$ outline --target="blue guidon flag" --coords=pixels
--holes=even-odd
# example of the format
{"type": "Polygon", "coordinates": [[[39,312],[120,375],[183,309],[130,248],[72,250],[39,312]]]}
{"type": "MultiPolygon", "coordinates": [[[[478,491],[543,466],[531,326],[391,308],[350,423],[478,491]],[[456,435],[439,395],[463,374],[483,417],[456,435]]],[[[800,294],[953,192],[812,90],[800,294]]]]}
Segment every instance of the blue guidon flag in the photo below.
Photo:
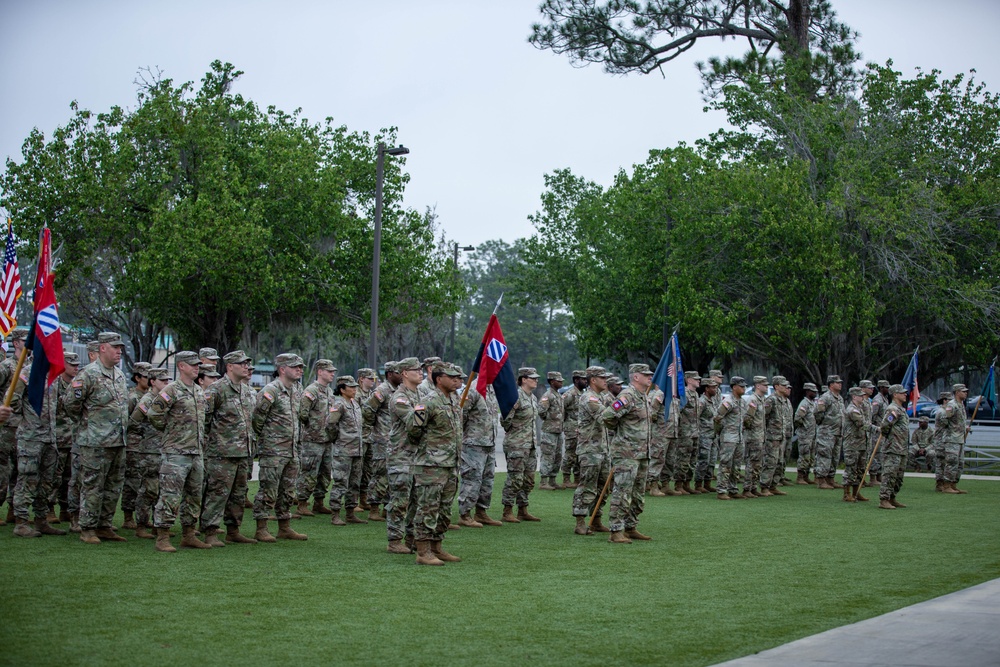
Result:
{"type": "Polygon", "coordinates": [[[664,392],[664,419],[668,418],[671,404],[676,402],[680,411],[686,406],[687,399],[678,335],[675,330],[657,365],[652,381],[664,392]]]}
{"type": "Polygon", "coordinates": [[[472,367],[472,373],[478,373],[476,389],[481,395],[486,396],[488,386],[493,385],[502,417],[507,415],[518,401],[518,390],[507,348],[497,316],[493,313],[489,321],[478,353],[472,367]]]}
{"type": "Polygon", "coordinates": [[[34,293],[34,302],[35,312],[33,325],[29,330],[25,348],[33,352],[33,358],[27,390],[28,400],[37,414],[41,415],[45,391],[65,369],[60,325],[55,294],[53,285],[54,275],[51,270],[51,239],[50,230],[46,227],[43,231],[40,255],[34,293]]]}

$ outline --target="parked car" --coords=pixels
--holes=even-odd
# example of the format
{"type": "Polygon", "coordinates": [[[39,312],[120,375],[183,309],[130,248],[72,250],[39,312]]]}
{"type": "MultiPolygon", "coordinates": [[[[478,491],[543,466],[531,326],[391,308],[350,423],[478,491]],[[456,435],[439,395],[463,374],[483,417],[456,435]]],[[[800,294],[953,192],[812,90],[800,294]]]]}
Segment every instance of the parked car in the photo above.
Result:
{"type": "Polygon", "coordinates": [[[906,411],[908,416],[912,418],[915,417],[927,416],[928,418],[933,419],[935,411],[938,406],[935,400],[922,396],[917,401],[915,405],[908,406],[906,411]]]}
{"type": "MultiPolygon", "coordinates": [[[[984,399],[979,405],[978,411],[976,413],[976,420],[1000,420],[1000,405],[995,411],[984,399]]],[[[966,400],[967,413],[970,418],[975,410],[979,396],[969,396],[966,400]]]]}

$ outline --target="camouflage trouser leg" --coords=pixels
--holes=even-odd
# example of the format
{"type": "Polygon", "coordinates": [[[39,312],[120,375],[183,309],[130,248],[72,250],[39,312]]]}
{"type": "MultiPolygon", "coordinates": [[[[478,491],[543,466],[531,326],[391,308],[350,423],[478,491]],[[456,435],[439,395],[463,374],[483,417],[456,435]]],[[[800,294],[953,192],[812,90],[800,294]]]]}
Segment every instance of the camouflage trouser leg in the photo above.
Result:
{"type": "Polygon", "coordinates": [[[696,463],[694,480],[700,484],[711,480],[713,475],[713,468],[711,459],[713,446],[715,441],[714,437],[703,435],[698,438],[697,458],[696,463]]]}
{"type": "Polygon", "coordinates": [[[367,436],[363,442],[362,459],[362,469],[360,483],[360,490],[367,501],[367,489],[369,488],[374,466],[373,451],[373,447],[367,436]]]}
{"type": "Polygon", "coordinates": [[[882,481],[879,492],[879,496],[880,500],[889,500],[895,497],[901,488],[903,481],[904,473],[903,464],[904,455],[886,453],[883,463],[882,481]]]}
{"type": "Polygon", "coordinates": [[[674,459],[674,478],[675,482],[688,483],[693,479],[694,472],[697,454],[698,437],[681,437],[676,440],[676,447],[674,459]]]}
{"type": "Polygon", "coordinates": [[[441,541],[450,524],[450,514],[457,490],[455,470],[450,467],[438,467],[414,466],[413,478],[415,507],[414,516],[414,538],[418,540],[441,541]]]}
{"type": "Polygon", "coordinates": [[[864,470],[867,463],[867,456],[865,451],[860,450],[844,449],[845,465],[843,476],[843,481],[844,487],[863,483],[864,470]]]}
{"type": "Polygon", "coordinates": [[[785,479],[785,468],[790,454],[791,446],[790,438],[784,438],[781,442],[777,463],[773,475],[771,485],[773,487],[778,485],[781,481],[785,479]]]}
{"type": "Polygon", "coordinates": [[[387,535],[389,541],[402,540],[407,534],[407,525],[406,518],[409,508],[409,502],[412,485],[412,477],[410,466],[396,464],[387,466],[387,478],[389,501],[385,506],[387,535]]]}
{"type": "Polygon", "coordinates": [[[678,438],[666,438],[664,441],[665,445],[664,460],[660,475],[658,481],[663,485],[669,485],[671,481],[676,477],[676,463],[678,438]]]}
{"type": "Polygon", "coordinates": [[[59,448],[57,451],[57,457],[54,483],[49,498],[49,506],[51,510],[58,504],[63,511],[69,512],[68,495],[68,488],[71,472],[71,452],[70,448],[59,448]]]}
{"type": "Polygon", "coordinates": [[[201,455],[164,454],[161,458],[159,473],[159,497],[154,510],[154,525],[158,528],[171,528],[180,515],[181,525],[185,527],[197,526],[199,517],[204,486],[204,464],[201,455]]]}
{"type": "Polygon", "coordinates": [[[70,453],[70,479],[67,493],[68,511],[71,513],[79,513],[81,502],[81,487],[80,450],[74,443],[70,453]]]}
{"type": "Polygon", "coordinates": [[[761,473],[761,485],[769,488],[774,485],[774,480],[780,465],[782,442],[779,440],[769,440],[764,442],[761,473]]]}
{"type": "Polygon", "coordinates": [[[797,472],[805,476],[813,469],[815,462],[815,441],[804,438],[800,436],[797,442],[798,446],[797,472]]]}
{"type": "Polygon", "coordinates": [[[272,510],[277,520],[287,520],[291,518],[290,507],[295,503],[295,485],[299,470],[297,457],[292,456],[260,456],[259,461],[259,474],[260,478],[258,491],[254,500],[253,514],[256,521],[266,519],[272,510]]]}
{"type": "Polygon", "coordinates": [[[815,444],[815,455],[814,459],[815,469],[815,476],[818,478],[832,477],[836,471],[836,462],[833,457],[836,443],[836,438],[831,434],[821,432],[817,432],[815,444]]]}
{"type": "Polygon", "coordinates": [[[935,448],[929,449],[928,454],[931,458],[933,471],[935,474],[936,481],[943,481],[943,464],[944,452],[943,445],[939,445],[935,448]]]}
{"type": "Polygon", "coordinates": [[[580,474],[580,466],[577,455],[577,444],[578,438],[576,432],[572,433],[564,433],[564,449],[561,470],[564,475],[573,475],[575,480],[580,474]]]}
{"type": "Polygon", "coordinates": [[[540,473],[542,478],[551,477],[555,477],[558,473],[560,469],[562,453],[562,433],[556,433],[542,432],[540,445],[541,449],[540,473]]]}
{"type": "Polygon", "coordinates": [[[332,459],[332,484],[330,490],[329,506],[335,513],[343,507],[350,511],[359,504],[360,496],[360,481],[363,463],[362,456],[338,456],[334,455],[332,459]]]}
{"type": "Polygon", "coordinates": [[[610,530],[616,532],[636,528],[639,516],[642,512],[644,507],[644,497],[648,465],[648,459],[637,460],[633,459],[619,459],[614,465],[609,517],[610,521],[610,530]]]}
{"type": "Polygon", "coordinates": [[[536,472],[538,468],[538,454],[537,449],[531,448],[525,458],[525,463],[523,483],[519,491],[516,496],[516,504],[520,507],[524,507],[528,506],[530,493],[534,490],[536,482],[536,472]]]}
{"type": "MultiPolygon", "coordinates": [[[[529,474],[529,458],[526,451],[522,450],[514,451],[505,451],[507,467],[507,476],[502,491],[502,505],[507,506],[513,506],[520,503],[520,498],[527,483],[527,478],[529,474]]],[[[533,464],[530,468],[530,476],[534,477],[534,467],[533,464]]]]}
{"type": "MultiPolygon", "coordinates": [[[[594,513],[596,501],[604,487],[610,473],[610,464],[608,459],[603,453],[579,455],[581,485],[574,491],[572,510],[572,516],[588,516],[594,513]]],[[[601,508],[609,501],[607,492],[601,501],[601,506],[596,508],[599,517],[601,514],[601,508]]]]}
{"type": "Polygon", "coordinates": [[[665,462],[666,450],[666,441],[654,436],[650,442],[650,456],[648,470],[648,484],[659,483],[662,475],[665,462]]]}
{"type": "Polygon", "coordinates": [[[13,494],[13,507],[16,518],[26,521],[30,520],[29,507],[33,510],[34,518],[45,518],[49,509],[48,500],[54,485],[57,454],[57,450],[53,444],[36,441],[22,441],[18,445],[18,475],[13,494]]]}
{"type": "Polygon", "coordinates": [[[245,457],[211,457],[205,459],[205,491],[200,520],[202,530],[219,528],[223,523],[228,527],[240,527],[244,511],[244,502],[247,492],[247,466],[245,457]]]}
{"type": "Polygon", "coordinates": [[[739,442],[720,442],[719,469],[717,484],[718,492],[733,495],[739,493],[739,486],[742,480],[740,468],[743,462],[743,444],[739,442]]]}
{"type": "Polygon", "coordinates": [[[317,499],[322,500],[326,493],[327,485],[320,487],[322,474],[321,470],[324,463],[324,457],[328,462],[333,443],[302,442],[299,451],[299,473],[296,483],[296,499],[300,502],[306,502],[314,492],[319,491],[317,499]]]}
{"type": "Polygon", "coordinates": [[[136,499],[135,520],[138,525],[151,526],[153,512],[159,496],[159,472],[162,456],[157,453],[139,453],[137,458],[140,475],[139,491],[136,499]]]}
{"type": "MultiPolygon", "coordinates": [[[[870,469],[870,474],[875,475],[881,474],[884,457],[884,449],[885,443],[883,442],[879,445],[879,449],[876,453],[870,469]]],[[[871,438],[869,441],[865,460],[867,465],[868,458],[870,458],[875,444],[875,438],[871,438]]]]}
{"type": "Polygon", "coordinates": [[[388,481],[386,471],[386,463],[385,459],[381,459],[373,458],[371,465],[371,472],[367,489],[366,490],[368,503],[373,506],[377,505],[381,505],[388,502],[388,481]]]}
{"type": "Polygon", "coordinates": [[[495,468],[495,448],[470,445],[463,445],[461,453],[461,483],[459,495],[459,512],[463,515],[471,512],[474,508],[488,509],[490,506],[493,488],[495,468]]]}
{"type": "Polygon", "coordinates": [[[830,476],[835,476],[840,460],[842,453],[842,446],[843,442],[842,437],[837,437],[834,442],[832,462],[831,463],[831,471],[830,476]]]}
{"type": "Polygon", "coordinates": [[[97,447],[79,447],[79,470],[80,508],[79,524],[83,530],[93,530],[111,527],[124,482],[124,446],[107,448],[97,447]]]}
{"type": "Polygon", "coordinates": [[[140,483],[138,467],[136,462],[138,452],[126,449],[125,456],[123,489],[121,499],[121,508],[123,512],[134,512],[140,483]]]}
{"type": "Polygon", "coordinates": [[[764,442],[748,442],[746,444],[744,486],[745,489],[754,489],[760,484],[764,442]]]}
{"type": "Polygon", "coordinates": [[[940,449],[942,456],[942,477],[944,481],[953,483],[958,481],[960,473],[961,463],[960,453],[961,447],[961,443],[945,443],[940,449]]]}
{"type": "Polygon", "coordinates": [[[10,500],[13,507],[13,487],[8,484],[13,471],[17,469],[17,455],[16,430],[0,425],[0,506],[6,500],[10,500]]]}

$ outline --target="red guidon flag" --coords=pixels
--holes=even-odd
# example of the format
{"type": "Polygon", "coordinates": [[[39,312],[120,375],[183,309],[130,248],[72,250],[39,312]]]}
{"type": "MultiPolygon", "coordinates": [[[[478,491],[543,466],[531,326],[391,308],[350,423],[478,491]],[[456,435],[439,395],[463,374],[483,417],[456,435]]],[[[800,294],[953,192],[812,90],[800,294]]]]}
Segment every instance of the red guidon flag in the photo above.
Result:
{"type": "Polygon", "coordinates": [[[63,354],[62,337],[53,284],[54,276],[51,270],[51,231],[46,227],[43,231],[40,255],[34,293],[34,322],[29,331],[25,347],[34,353],[27,391],[29,402],[38,414],[41,414],[44,395],[47,388],[65,369],[65,362],[63,354]]]}

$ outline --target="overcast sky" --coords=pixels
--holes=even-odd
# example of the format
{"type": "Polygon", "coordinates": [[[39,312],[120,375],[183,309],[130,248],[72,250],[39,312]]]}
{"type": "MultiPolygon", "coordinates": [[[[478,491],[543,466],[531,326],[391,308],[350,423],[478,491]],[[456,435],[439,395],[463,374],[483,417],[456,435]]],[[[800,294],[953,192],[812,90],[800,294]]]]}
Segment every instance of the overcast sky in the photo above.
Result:
{"type": "MultiPolygon", "coordinates": [[[[414,0],[298,2],[211,1],[133,2],[0,0],[0,156],[20,159],[21,142],[35,125],[47,134],[70,118],[69,101],[99,112],[115,104],[134,106],[136,71],[141,67],[158,67],[174,81],[200,80],[213,59],[228,61],[245,72],[235,89],[263,106],[273,104],[289,112],[299,106],[312,121],[330,116],[350,129],[372,131],[397,125],[400,141],[412,150],[405,166],[411,177],[404,203],[419,210],[434,205],[447,236],[467,245],[493,238],[514,239],[532,232],[527,216],[538,209],[544,174],[563,167],[607,186],[618,171],[645,160],[648,151],[705,136],[725,122],[719,113],[704,113],[695,63],[721,51],[720,42],[704,42],[667,67],[665,75],[613,77],[597,66],[575,69],[566,57],[535,49],[526,42],[539,0],[414,0]]],[[[1000,2],[990,0],[832,0],[841,18],[861,33],[859,47],[866,61],[893,61],[908,76],[917,68],[937,68],[949,76],[973,68],[992,91],[1000,91],[997,28],[1000,23],[1000,2]]]]}

